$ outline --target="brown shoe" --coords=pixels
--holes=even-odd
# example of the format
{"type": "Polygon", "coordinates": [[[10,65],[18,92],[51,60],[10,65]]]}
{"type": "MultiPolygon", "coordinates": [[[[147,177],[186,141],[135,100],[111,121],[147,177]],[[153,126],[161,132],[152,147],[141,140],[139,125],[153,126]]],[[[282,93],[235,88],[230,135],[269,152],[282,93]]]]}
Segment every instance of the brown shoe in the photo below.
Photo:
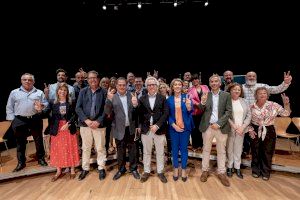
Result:
{"type": "Polygon", "coordinates": [[[201,182],[206,182],[208,178],[209,174],[209,172],[207,171],[203,171],[200,178],[201,182]]]}
{"type": "Polygon", "coordinates": [[[73,173],[70,173],[70,177],[68,178],[73,179],[75,179],[76,175],[76,173],[72,174],[73,173]]]}
{"type": "Polygon", "coordinates": [[[230,185],[230,184],[225,174],[218,174],[218,177],[223,185],[227,187],[231,186],[230,185]]]}
{"type": "Polygon", "coordinates": [[[146,182],[150,176],[150,173],[148,173],[144,172],[140,179],[141,182],[146,182]]]}

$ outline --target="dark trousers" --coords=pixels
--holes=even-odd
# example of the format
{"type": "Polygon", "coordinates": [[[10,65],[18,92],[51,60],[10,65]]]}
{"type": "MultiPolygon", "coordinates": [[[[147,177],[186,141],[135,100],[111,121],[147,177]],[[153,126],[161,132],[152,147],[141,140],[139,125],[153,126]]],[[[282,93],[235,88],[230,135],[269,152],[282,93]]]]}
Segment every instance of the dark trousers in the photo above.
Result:
{"type": "MultiPolygon", "coordinates": [[[[275,150],[276,138],[276,133],[274,127],[275,126],[267,126],[267,132],[264,141],[256,135],[256,137],[255,138],[251,140],[251,145],[252,161],[251,163],[252,173],[266,177],[270,177],[270,175],[272,164],[272,158],[275,150]]],[[[258,126],[252,125],[253,126],[256,134],[258,130],[258,126]]]]}
{"type": "Polygon", "coordinates": [[[127,169],[125,168],[126,162],[126,149],[128,148],[129,159],[130,167],[130,171],[133,171],[137,169],[136,150],[136,145],[134,141],[135,134],[130,135],[129,128],[130,127],[126,127],[125,132],[124,138],[121,140],[117,140],[116,138],[117,152],[117,159],[120,171],[124,171],[127,169]]]}
{"type": "Polygon", "coordinates": [[[200,120],[201,122],[201,116],[203,115],[192,115],[195,127],[192,131],[191,135],[192,141],[192,147],[195,149],[201,147],[203,147],[203,141],[202,134],[199,130],[200,120]]]}
{"type": "MultiPolygon", "coordinates": [[[[135,140],[136,150],[136,158],[137,162],[140,161],[140,156],[141,158],[142,156],[143,154],[143,145],[140,137],[136,142],[135,140]]],[[[143,159],[142,157],[141,160],[144,160],[143,159]]]]}
{"type": "Polygon", "coordinates": [[[110,139],[111,127],[111,123],[112,122],[106,124],[106,137],[105,146],[107,152],[109,148],[110,139]]]}
{"type": "Polygon", "coordinates": [[[244,135],[243,147],[243,151],[247,156],[250,152],[251,146],[251,139],[252,141],[251,137],[250,137],[248,132],[244,135]]]}
{"type": "Polygon", "coordinates": [[[19,163],[21,163],[25,164],[26,160],[26,154],[25,156],[27,141],[27,137],[31,135],[33,136],[36,148],[36,154],[38,159],[44,159],[45,153],[44,147],[43,144],[43,140],[42,131],[43,123],[42,119],[18,119],[17,117],[13,120],[12,125],[16,139],[17,147],[17,158],[19,163]]]}
{"type": "Polygon", "coordinates": [[[168,154],[166,155],[171,156],[172,147],[171,146],[171,138],[169,130],[166,134],[167,148],[167,150],[168,154]]]}

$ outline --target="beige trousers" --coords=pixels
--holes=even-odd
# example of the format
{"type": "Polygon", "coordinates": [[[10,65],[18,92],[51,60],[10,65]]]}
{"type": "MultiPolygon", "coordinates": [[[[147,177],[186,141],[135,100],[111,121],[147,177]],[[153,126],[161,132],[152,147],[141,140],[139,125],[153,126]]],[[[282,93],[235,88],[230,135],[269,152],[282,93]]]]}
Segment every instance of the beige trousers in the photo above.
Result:
{"type": "Polygon", "coordinates": [[[97,158],[98,170],[104,169],[106,160],[105,138],[106,132],[106,128],[102,128],[92,129],[88,127],[80,127],[80,132],[82,139],[82,166],[83,170],[87,170],[87,172],[90,168],[90,163],[91,149],[93,145],[94,140],[95,142],[95,148],[97,152],[97,158]]]}
{"type": "Polygon", "coordinates": [[[143,145],[143,156],[144,172],[150,173],[151,169],[151,161],[153,142],[154,142],[156,152],[157,172],[158,173],[163,173],[164,167],[164,147],[166,142],[166,138],[165,135],[157,135],[149,131],[148,134],[149,135],[142,134],[141,138],[143,145]]]}
{"type": "Polygon", "coordinates": [[[203,154],[202,163],[202,171],[209,171],[209,166],[210,156],[212,145],[213,138],[216,138],[217,155],[218,173],[222,174],[226,172],[225,162],[226,164],[226,146],[228,134],[222,134],[221,130],[219,129],[215,130],[210,127],[206,130],[206,131],[202,133],[203,141],[203,151],[202,156],[203,154]]]}
{"type": "Polygon", "coordinates": [[[230,168],[240,169],[241,162],[241,158],[243,146],[244,135],[242,136],[241,136],[238,134],[231,132],[228,137],[227,146],[227,167],[230,168]]]}

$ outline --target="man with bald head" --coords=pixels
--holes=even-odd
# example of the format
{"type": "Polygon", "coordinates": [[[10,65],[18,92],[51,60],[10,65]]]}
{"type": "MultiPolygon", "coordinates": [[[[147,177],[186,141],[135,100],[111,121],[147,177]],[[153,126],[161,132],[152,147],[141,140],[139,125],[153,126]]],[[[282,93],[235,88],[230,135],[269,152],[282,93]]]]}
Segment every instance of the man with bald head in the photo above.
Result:
{"type": "Polygon", "coordinates": [[[229,70],[228,70],[223,73],[223,77],[224,81],[222,87],[223,90],[226,91],[228,90],[228,86],[235,81],[232,80],[234,80],[233,76],[233,72],[229,70]]]}
{"type": "MultiPolygon", "coordinates": [[[[251,105],[255,103],[255,95],[254,97],[255,92],[258,87],[266,87],[270,94],[276,94],[284,92],[289,86],[290,85],[292,80],[292,76],[290,75],[290,71],[286,72],[284,72],[284,77],[283,81],[280,85],[276,86],[270,86],[266,84],[262,83],[257,83],[257,74],[253,71],[251,71],[246,74],[245,81],[247,82],[241,86],[243,86],[244,97],[249,105],[251,105]]],[[[246,134],[244,140],[242,157],[250,153],[250,141],[251,140],[248,134],[246,134]]]]}
{"type": "Polygon", "coordinates": [[[257,83],[257,74],[253,71],[251,71],[247,73],[245,78],[246,82],[243,86],[244,97],[249,105],[253,104],[255,101],[254,93],[258,87],[266,87],[268,90],[270,94],[278,94],[283,92],[288,88],[291,83],[292,79],[292,77],[289,70],[286,74],[286,72],[284,72],[284,77],[283,81],[280,85],[276,86],[270,86],[266,84],[262,83],[257,83]]]}

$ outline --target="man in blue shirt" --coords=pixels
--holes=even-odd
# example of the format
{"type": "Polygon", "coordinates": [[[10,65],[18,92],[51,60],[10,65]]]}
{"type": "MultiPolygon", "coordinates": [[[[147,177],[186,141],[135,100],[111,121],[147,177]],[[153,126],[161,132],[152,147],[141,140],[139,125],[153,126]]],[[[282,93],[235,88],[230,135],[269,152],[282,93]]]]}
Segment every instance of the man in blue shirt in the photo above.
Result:
{"type": "Polygon", "coordinates": [[[27,141],[28,136],[32,135],[34,139],[36,148],[36,152],[38,159],[38,163],[42,166],[48,166],[44,158],[45,153],[43,143],[42,128],[43,130],[42,110],[47,107],[48,103],[46,100],[44,93],[40,90],[34,87],[34,75],[26,73],[21,76],[22,87],[12,90],[9,96],[6,108],[6,119],[12,122],[12,127],[16,138],[17,146],[17,153],[18,163],[17,167],[12,171],[15,172],[19,171],[26,167],[26,158],[25,154],[27,141]]]}

